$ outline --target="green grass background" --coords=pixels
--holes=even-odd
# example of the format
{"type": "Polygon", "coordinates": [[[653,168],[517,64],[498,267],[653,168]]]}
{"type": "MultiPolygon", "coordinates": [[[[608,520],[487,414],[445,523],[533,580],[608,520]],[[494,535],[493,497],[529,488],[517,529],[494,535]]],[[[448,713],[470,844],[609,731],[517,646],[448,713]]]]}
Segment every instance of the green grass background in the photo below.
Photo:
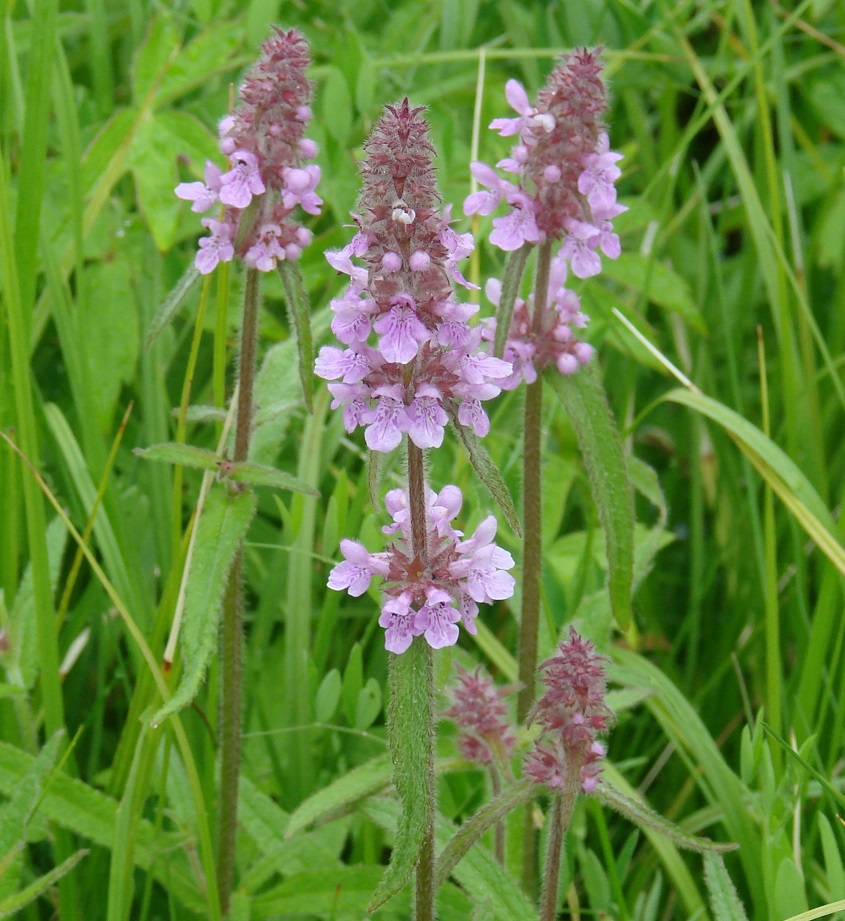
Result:
{"type": "MultiPolygon", "coordinates": [[[[311,43],[324,214],[310,223],[316,239],[301,261],[318,343],[328,341],[328,302],[342,287],[321,252],[348,242],[362,144],[383,104],[403,97],[428,106],[443,198],[458,205],[469,190],[469,160],[504,157],[508,144],[484,126],[505,111],[503,83],[515,76],[536,93],[557,54],[580,44],[603,43],[612,98],[608,119],[613,147],[622,151],[622,258],[579,287],[637,488],[636,630],[612,639],[602,536],[573,432],[560,408],[547,399],[543,655],[572,619],[610,653],[617,724],[609,744],[614,769],[657,810],[693,832],[742,845],[724,861],[750,919],[785,919],[845,897],[842,776],[845,727],[842,506],[845,459],[845,7],[840,0],[556,3],[473,0],[274,3],[8,0],[0,34],[0,427],[30,460],[89,550],[84,558],[37,481],[5,442],[0,447],[0,910],[26,920],[219,917],[214,886],[216,665],[192,708],[155,729],[148,720],[160,701],[152,675],[170,629],[183,562],[184,532],[200,491],[199,475],[139,459],[131,449],[174,439],[214,449],[222,426],[238,322],[240,278],[223,270],[195,290],[173,322],[148,349],[143,342],[157,309],[192,259],[199,221],[171,192],[178,181],[200,177],[231,92],[273,23],[301,28],[311,43]],[[667,358],[712,401],[680,389],[654,351],[667,358]]],[[[280,283],[268,277],[261,323],[262,365],[254,456],[319,487],[322,500],[262,489],[247,548],[246,724],[236,918],[360,918],[380,877],[397,812],[386,788],[383,694],[386,670],[375,591],[357,601],[325,590],[326,575],[344,535],[379,548],[381,521],[369,505],[363,440],[346,436],[319,382],[313,417],[304,414],[280,283]],[[338,781],[298,829],[285,840],[289,814],[310,796],[338,781]]],[[[584,801],[577,811],[566,856],[567,918],[742,918],[719,861],[683,853],[670,843],[584,801]]],[[[506,883],[480,847],[441,897],[442,918],[513,918],[506,883]]],[[[485,664],[502,683],[515,678],[515,600],[483,611],[480,638],[439,657],[438,685],[447,684],[450,660],[485,664]]],[[[439,797],[443,824],[467,817],[486,796],[482,776],[455,763],[449,727],[442,726],[439,797]]],[[[458,448],[451,444],[431,456],[431,481],[462,486],[468,529],[490,511],[491,501],[458,448]]],[[[498,399],[487,446],[518,499],[520,396],[498,399]]],[[[501,275],[501,255],[482,240],[490,222],[481,221],[470,277],[501,275]]],[[[384,918],[409,916],[407,894],[381,909],[384,918]]],[[[503,523],[500,540],[516,553],[519,544],[503,523]]],[[[514,833],[508,865],[520,865],[514,833]]]]}

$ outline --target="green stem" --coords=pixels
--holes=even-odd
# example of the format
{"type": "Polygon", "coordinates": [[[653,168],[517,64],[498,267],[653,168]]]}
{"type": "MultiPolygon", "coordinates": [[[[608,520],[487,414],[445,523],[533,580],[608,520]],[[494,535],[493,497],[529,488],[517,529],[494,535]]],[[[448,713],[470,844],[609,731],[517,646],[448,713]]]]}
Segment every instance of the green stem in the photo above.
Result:
{"type": "MultiPolygon", "coordinates": [[[[540,602],[540,587],[542,560],[542,379],[539,375],[537,380],[526,387],[523,439],[524,450],[523,457],[524,484],[523,497],[523,557],[522,602],[518,658],[518,674],[521,685],[517,703],[517,719],[521,722],[525,719],[534,700],[540,602]]],[[[551,257],[551,242],[546,242],[539,248],[534,300],[533,331],[536,337],[542,334],[542,324],[546,308],[551,257]]],[[[522,885],[530,896],[536,889],[536,840],[531,805],[526,807],[523,837],[522,885]]]]}
{"type": "MultiPolygon", "coordinates": [[[[434,846],[435,802],[434,753],[435,721],[433,691],[429,695],[424,713],[411,717],[424,720],[423,730],[429,740],[426,753],[425,775],[428,788],[426,799],[425,830],[421,844],[416,871],[415,892],[415,921],[434,921],[435,873],[435,851],[434,846]]],[[[423,451],[408,438],[408,466],[409,508],[411,521],[412,549],[415,557],[424,567],[428,562],[427,526],[425,494],[425,468],[423,451]]],[[[425,664],[429,676],[428,687],[433,689],[433,654],[421,636],[413,642],[425,645],[425,664]]]]}
{"type": "Polygon", "coordinates": [[[571,821],[572,814],[577,797],[580,775],[580,763],[574,763],[570,778],[563,790],[554,796],[550,809],[551,814],[547,854],[541,901],[540,921],[555,921],[559,886],[561,860],[564,837],[571,821]]]}
{"type": "MultiPolygon", "coordinates": [[[[498,863],[503,866],[505,859],[505,827],[502,820],[496,822],[494,830],[494,854],[498,863]]],[[[490,770],[491,785],[493,797],[495,800],[501,792],[501,783],[498,771],[495,765],[491,765],[490,770]]]]}
{"type": "MultiPolygon", "coordinates": [[[[243,554],[242,548],[237,552],[229,578],[224,606],[221,651],[222,668],[220,808],[217,871],[221,910],[224,916],[228,913],[234,875],[237,824],[238,781],[242,726],[243,554]]],[[[239,364],[238,406],[233,460],[237,463],[247,461],[252,424],[257,341],[259,297],[259,277],[257,269],[249,269],[246,278],[239,364]]]]}

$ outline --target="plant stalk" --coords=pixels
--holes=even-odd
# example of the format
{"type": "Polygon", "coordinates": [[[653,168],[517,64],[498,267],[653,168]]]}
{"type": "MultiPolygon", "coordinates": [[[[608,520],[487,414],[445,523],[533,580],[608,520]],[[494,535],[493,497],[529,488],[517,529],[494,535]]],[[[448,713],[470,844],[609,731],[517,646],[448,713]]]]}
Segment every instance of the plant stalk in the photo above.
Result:
{"type": "MultiPolygon", "coordinates": [[[[238,782],[242,725],[243,625],[243,552],[241,547],[236,554],[229,577],[224,604],[221,649],[221,670],[222,686],[220,746],[221,750],[220,807],[217,871],[221,908],[224,917],[228,912],[234,876],[237,824],[238,782]]],[[[245,462],[248,456],[253,414],[253,393],[255,379],[259,299],[259,277],[257,269],[247,271],[239,362],[239,381],[234,456],[234,462],[245,462]]]]}
{"type": "MultiPolygon", "coordinates": [[[[538,374],[537,380],[526,387],[523,436],[523,463],[524,479],[523,502],[523,556],[522,601],[518,658],[518,675],[521,686],[517,703],[517,720],[524,721],[534,701],[540,603],[540,586],[542,561],[542,379],[538,374]]],[[[542,324],[546,308],[551,258],[551,242],[547,241],[539,247],[535,287],[532,325],[535,336],[542,335],[542,324]]],[[[523,837],[522,886],[532,898],[536,890],[536,836],[532,816],[531,803],[526,804],[523,837]]]]}
{"type": "Polygon", "coordinates": [[[555,795],[552,802],[548,846],[541,902],[540,921],[555,921],[559,885],[562,850],[564,837],[570,822],[577,793],[577,778],[580,774],[580,770],[576,775],[576,783],[567,783],[564,790],[555,795]]]}
{"type": "MultiPolygon", "coordinates": [[[[435,814],[434,740],[435,736],[435,720],[433,690],[429,695],[424,713],[412,715],[408,717],[426,721],[423,729],[429,741],[425,771],[428,794],[426,798],[426,826],[420,849],[415,878],[415,921],[435,921],[435,843],[434,836],[435,814]]],[[[412,548],[414,555],[424,567],[428,561],[424,453],[408,438],[408,468],[409,508],[411,520],[412,548]]],[[[429,674],[428,686],[433,689],[433,652],[422,637],[417,637],[413,642],[425,645],[425,661],[429,674]]]]}

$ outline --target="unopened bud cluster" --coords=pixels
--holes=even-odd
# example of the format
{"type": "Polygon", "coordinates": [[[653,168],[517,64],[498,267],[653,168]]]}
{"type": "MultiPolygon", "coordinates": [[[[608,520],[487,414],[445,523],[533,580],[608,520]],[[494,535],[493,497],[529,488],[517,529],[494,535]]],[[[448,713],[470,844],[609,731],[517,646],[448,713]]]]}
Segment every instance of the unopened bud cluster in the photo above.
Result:
{"type": "Polygon", "coordinates": [[[312,215],[319,214],[322,201],[314,190],[320,178],[320,166],[304,163],[317,155],[317,145],[303,135],[311,114],[312,83],[305,77],[310,58],[306,41],[297,30],[278,31],[262,45],[263,54],[251,70],[240,90],[241,103],[235,112],[223,119],[219,127],[221,152],[227,157],[229,168],[225,172],[209,160],[206,164],[205,182],[181,183],[176,189],[177,197],[194,202],[191,210],[202,213],[217,206],[218,216],[201,220],[211,235],[201,238],[195,264],[202,274],[210,273],[219,263],[239,257],[249,266],[265,272],[273,269],[281,260],[298,258],[303,248],[311,241],[311,233],[292,216],[297,207],[312,215]]]}
{"type": "Polygon", "coordinates": [[[576,781],[584,793],[593,792],[598,782],[606,749],[597,738],[608,730],[613,721],[613,715],[606,703],[606,659],[596,653],[594,645],[570,628],[569,639],[559,645],[558,653],[538,666],[545,689],[532,708],[529,719],[540,726],[541,732],[526,760],[524,772],[538,783],[549,787],[562,789],[576,781]]]}
{"type": "Polygon", "coordinates": [[[510,721],[507,707],[504,700],[511,689],[498,687],[481,669],[469,672],[459,667],[456,686],[452,688],[453,705],[444,712],[444,716],[454,721],[459,730],[457,745],[459,751],[464,758],[483,766],[494,764],[497,752],[507,759],[512,754],[516,740],[510,721]]]}

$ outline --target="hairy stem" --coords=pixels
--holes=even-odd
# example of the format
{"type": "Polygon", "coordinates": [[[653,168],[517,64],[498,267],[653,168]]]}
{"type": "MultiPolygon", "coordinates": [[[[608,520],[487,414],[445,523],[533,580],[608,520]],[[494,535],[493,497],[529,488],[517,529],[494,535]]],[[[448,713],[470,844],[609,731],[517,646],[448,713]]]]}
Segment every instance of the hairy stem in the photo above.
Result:
{"type": "MultiPolygon", "coordinates": [[[[496,821],[494,832],[494,853],[496,860],[500,865],[504,865],[505,857],[505,828],[503,820],[496,821]]],[[[495,765],[491,765],[490,770],[491,786],[494,799],[498,797],[501,792],[501,783],[498,770],[495,765]]]]}
{"type": "Polygon", "coordinates": [[[563,843],[564,837],[570,823],[577,794],[579,771],[573,771],[574,781],[568,781],[564,789],[554,796],[550,808],[550,827],[541,901],[540,921],[555,921],[563,843]]]}
{"type": "MultiPolygon", "coordinates": [[[[426,667],[429,671],[429,686],[432,690],[424,713],[409,715],[409,717],[426,721],[424,729],[429,742],[425,770],[428,793],[426,800],[426,828],[422,841],[416,870],[415,893],[415,921],[434,921],[435,877],[435,847],[434,835],[435,813],[434,745],[435,733],[435,721],[433,691],[433,654],[422,637],[417,637],[413,642],[426,645],[426,667]]],[[[425,566],[428,561],[424,456],[423,451],[408,438],[408,481],[413,555],[425,566]]]]}
{"type": "MultiPolygon", "coordinates": [[[[542,379],[538,376],[537,380],[526,388],[523,437],[524,449],[523,459],[524,479],[523,502],[523,566],[522,603],[518,658],[518,674],[521,685],[517,705],[517,717],[520,722],[525,719],[534,700],[540,602],[540,587],[542,560],[541,468],[542,454],[542,379]]],[[[546,308],[551,258],[551,242],[547,241],[539,248],[534,297],[533,331],[536,336],[542,334],[542,323],[546,308]]],[[[522,885],[530,896],[536,888],[536,843],[530,803],[526,809],[523,839],[523,856],[522,885]]]]}
{"type": "MultiPolygon", "coordinates": [[[[217,871],[221,908],[224,916],[228,911],[234,876],[237,814],[238,782],[242,727],[243,555],[242,548],[237,551],[229,577],[224,606],[221,648],[222,695],[220,740],[221,756],[219,833],[217,871]]],[[[242,462],[248,459],[253,412],[253,396],[256,362],[259,294],[258,270],[251,269],[247,271],[239,361],[238,405],[235,437],[234,462],[242,462]]]]}

